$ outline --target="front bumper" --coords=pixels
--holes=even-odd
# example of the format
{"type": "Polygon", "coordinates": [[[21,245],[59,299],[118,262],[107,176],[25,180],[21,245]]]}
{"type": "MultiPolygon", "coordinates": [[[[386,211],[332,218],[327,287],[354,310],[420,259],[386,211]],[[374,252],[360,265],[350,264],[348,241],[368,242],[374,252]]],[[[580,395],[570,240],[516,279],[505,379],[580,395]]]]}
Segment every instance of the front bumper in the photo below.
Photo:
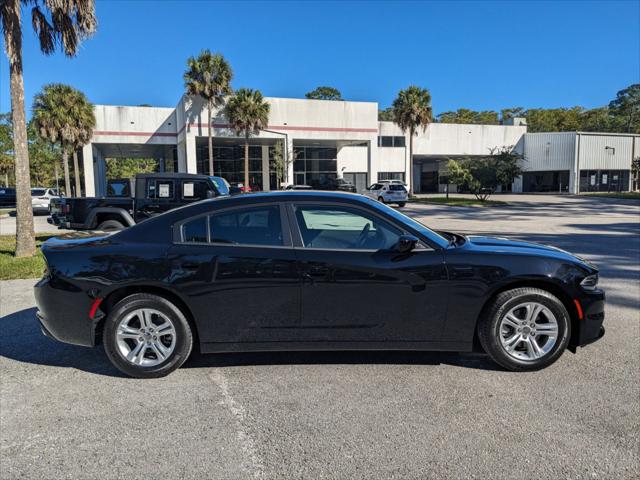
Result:
{"type": "Polygon", "coordinates": [[[38,309],[36,315],[41,327],[43,334],[60,342],[89,347],[95,346],[96,328],[103,316],[101,312],[92,319],[88,317],[93,301],[87,294],[76,287],[58,280],[52,285],[49,278],[43,278],[35,285],[34,290],[36,305],[38,309]]]}
{"type": "Polygon", "coordinates": [[[575,350],[576,347],[582,347],[592,343],[598,340],[604,336],[605,332],[603,324],[605,317],[605,293],[601,290],[596,290],[592,292],[586,293],[576,300],[580,303],[583,314],[583,318],[577,321],[578,327],[577,332],[573,332],[572,338],[570,345],[575,350]]]}

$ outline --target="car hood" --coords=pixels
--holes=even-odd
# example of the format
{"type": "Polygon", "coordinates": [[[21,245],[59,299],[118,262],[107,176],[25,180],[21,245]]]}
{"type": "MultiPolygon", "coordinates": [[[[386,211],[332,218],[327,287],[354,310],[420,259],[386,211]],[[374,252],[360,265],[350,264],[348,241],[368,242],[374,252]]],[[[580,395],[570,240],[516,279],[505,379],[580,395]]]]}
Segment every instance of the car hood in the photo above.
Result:
{"type": "Polygon", "coordinates": [[[597,268],[587,260],[556,247],[530,242],[496,237],[478,236],[471,235],[466,237],[469,248],[487,251],[510,253],[518,253],[535,256],[546,257],[552,257],[556,259],[566,260],[586,266],[588,269],[597,270],[597,268]]]}

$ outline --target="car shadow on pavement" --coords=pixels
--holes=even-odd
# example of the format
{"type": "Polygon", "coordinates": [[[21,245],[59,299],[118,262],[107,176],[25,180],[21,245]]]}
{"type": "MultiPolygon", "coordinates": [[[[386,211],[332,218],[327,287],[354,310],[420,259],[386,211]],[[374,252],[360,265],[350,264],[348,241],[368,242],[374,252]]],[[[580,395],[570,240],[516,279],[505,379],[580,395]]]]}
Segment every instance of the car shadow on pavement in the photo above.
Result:
{"type": "Polygon", "coordinates": [[[448,365],[490,371],[507,371],[491,361],[487,355],[479,353],[432,352],[423,351],[302,351],[233,353],[201,354],[195,351],[182,368],[228,367],[245,366],[280,365],[420,365],[429,366],[448,365]]]}
{"type": "MultiPolygon", "coordinates": [[[[483,354],[462,354],[446,352],[390,351],[345,351],[267,352],[202,354],[195,350],[183,368],[228,367],[232,366],[349,364],[356,365],[450,365],[473,369],[490,370],[503,370],[483,354]]],[[[15,361],[38,365],[71,368],[96,374],[115,377],[126,377],[112,366],[102,348],[89,348],[60,343],[43,335],[35,315],[36,308],[28,308],[0,318],[0,356],[15,361]]]]}
{"type": "Polygon", "coordinates": [[[117,377],[126,377],[112,366],[102,348],[89,348],[61,343],[47,337],[42,333],[35,314],[37,308],[29,308],[5,316],[0,318],[0,356],[6,358],[20,362],[46,366],[73,368],[91,373],[117,377]]]}

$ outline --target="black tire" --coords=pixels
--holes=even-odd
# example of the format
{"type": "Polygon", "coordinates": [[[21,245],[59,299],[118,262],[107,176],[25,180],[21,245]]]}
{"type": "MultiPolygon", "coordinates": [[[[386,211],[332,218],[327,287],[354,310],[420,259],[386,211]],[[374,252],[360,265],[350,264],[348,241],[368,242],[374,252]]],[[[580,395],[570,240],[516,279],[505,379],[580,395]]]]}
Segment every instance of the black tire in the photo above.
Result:
{"type": "Polygon", "coordinates": [[[406,204],[406,202],[400,202],[397,204],[399,208],[401,208],[405,206],[406,204]]]}
{"type": "Polygon", "coordinates": [[[106,231],[114,231],[123,230],[125,227],[122,223],[116,220],[108,220],[104,221],[98,225],[97,230],[106,231]]]}
{"type": "Polygon", "coordinates": [[[378,201],[379,201],[384,204],[386,204],[386,203],[383,197],[381,196],[378,197],[378,201]]]}
{"type": "Polygon", "coordinates": [[[193,335],[189,324],[183,312],[171,302],[159,296],[145,293],[130,295],[117,303],[109,313],[104,325],[103,334],[103,344],[107,355],[114,366],[127,375],[138,378],[156,378],[165,376],[180,367],[188,359],[193,347],[193,335]],[[175,346],[173,352],[160,364],[148,367],[134,364],[126,359],[118,348],[116,337],[116,330],[120,321],[127,315],[140,308],[148,308],[156,310],[167,316],[171,321],[175,329],[175,346]]]}
{"type": "Polygon", "coordinates": [[[485,311],[478,324],[478,337],[483,348],[495,362],[510,371],[529,371],[542,369],[552,364],[564,353],[571,335],[571,322],[570,317],[563,303],[553,295],[545,290],[534,288],[518,288],[498,294],[485,311]],[[555,345],[540,358],[529,360],[518,359],[508,353],[502,344],[500,334],[500,324],[503,317],[512,309],[525,302],[535,302],[543,305],[554,315],[558,325],[558,331],[555,345]]]}

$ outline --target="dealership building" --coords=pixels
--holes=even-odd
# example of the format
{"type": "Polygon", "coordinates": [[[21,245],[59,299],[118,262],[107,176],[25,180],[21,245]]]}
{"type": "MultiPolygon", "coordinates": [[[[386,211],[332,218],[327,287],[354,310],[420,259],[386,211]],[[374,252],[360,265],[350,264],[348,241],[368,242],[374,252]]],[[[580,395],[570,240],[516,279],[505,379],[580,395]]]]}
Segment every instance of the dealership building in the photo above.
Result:
{"type": "MultiPolygon", "coordinates": [[[[288,183],[316,185],[339,176],[355,184],[360,191],[378,180],[397,179],[405,181],[415,193],[437,193],[447,188],[446,164],[449,159],[480,158],[496,148],[509,147],[522,154],[524,174],[512,184],[502,188],[516,192],[546,192],[625,191],[631,188],[631,160],[640,155],[640,135],[632,135],[577,132],[555,133],[528,133],[524,119],[515,118],[502,125],[477,125],[433,123],[414,137],[413,158],[409,158],[409,139],[395,123],[378,121],[378,104],[373,102],[333,101],[266,97],[270,107],[268,127],[250,138],[250,185],[266,191],[276,189],[278,185],[273,160],[279,150],[287,166],[284,180],[288,183]],[[413,178],[409,178],[409,162],[413,163],[413,178]]],[[[158,160],[159,170],[208,174],[207,107],[201,99],[183,96],[175,108],[95,105],[96,125],[91,142],[81,150],[85,195],[106,195],[107,164],[105,160],[111,158],[153,158],[158,160]]],[[[214,174],[225,177],[229,182],[244,182],[244,141],[229,126],[219,110],[212,113],[214,132],[214,174]]]]}

